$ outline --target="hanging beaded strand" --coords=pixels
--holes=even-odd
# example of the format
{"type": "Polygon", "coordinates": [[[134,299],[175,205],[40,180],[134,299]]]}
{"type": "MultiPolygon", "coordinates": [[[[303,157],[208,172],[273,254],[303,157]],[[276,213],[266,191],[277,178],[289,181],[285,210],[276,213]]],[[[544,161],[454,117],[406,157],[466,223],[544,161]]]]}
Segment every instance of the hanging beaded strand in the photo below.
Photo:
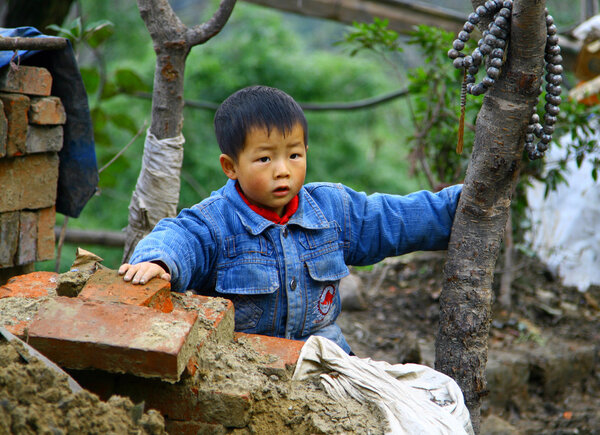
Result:
{"type": "MultiPolygon", "coordinates": [[[[465,72],[464,78],[466,92],[473,95],[482,95],[492,86],[499,77],[505,60],[505,51],[507,47],[510,30],[513,0],[490,0],[476,8],[475,12],[471,13],[448,53],[448,57],[453,60],[454,67],[465,72]],[[487,28],[482,33],[482,37],[478,42],[478,47],[469,55],[464,55],[462,51],[476,25],[480,22],[482,17],[489,18],[490,22],[487,28]],[[476,83],[476,74],[487,55],[486,74],[480,83],[476,83]]],[[[525,141],[525,149],[532,160],[542,158],[550,143],[559,111],[562,77],[562,58],[558,41],[557,29],[552,18],[546,8],[545,12],[547,31],[547,37],[545,49],[545,61],[546,101],[544,119],[544,125],[541,124],[535,107],[528,126],[525,141]],[[539,140],[538,145],[534,144],[536,136],[539,140]]],[[[461,112],[463,109],[464,99],[461,95],[461,112]]]]}

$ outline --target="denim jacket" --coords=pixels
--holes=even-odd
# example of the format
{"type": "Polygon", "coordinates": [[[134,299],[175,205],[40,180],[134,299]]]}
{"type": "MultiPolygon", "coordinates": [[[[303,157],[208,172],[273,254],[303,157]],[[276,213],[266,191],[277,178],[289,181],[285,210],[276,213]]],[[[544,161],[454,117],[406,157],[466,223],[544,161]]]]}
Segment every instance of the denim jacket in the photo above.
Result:
{"type": "Polygon", "coordinates": [[[423,191],[404,196],[381,194],[365,195],[340,184],[314,183],[305,185],[299,193],[299,208],[286,225],[278,225],[258,215],[245,204],[235,188],[235,181],[229,180],[225,186],[197,205],[183,211],[175,218],[162,219],[150,234],[138,244],[130,260],[131,264],[158,259],[168,266],[173,290],[182,291],[193,289],[198,293],[231,299],[235,309],[235,330],[303,340],[314,334],[328,337],[349,353],[350,349],[335,321],[341,309],[339,280],[350,273],[347,265],[371,265],[389,256],[396,256],[413,251],[446,249],[461,187],[453,186],[435,194],[423,191]]]}

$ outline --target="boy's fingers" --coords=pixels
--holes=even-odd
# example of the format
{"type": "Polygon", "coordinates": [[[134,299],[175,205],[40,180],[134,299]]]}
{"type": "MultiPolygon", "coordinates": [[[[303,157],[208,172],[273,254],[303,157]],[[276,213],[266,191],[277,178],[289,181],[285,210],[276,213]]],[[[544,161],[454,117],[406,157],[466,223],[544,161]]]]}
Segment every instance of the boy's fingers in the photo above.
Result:
{"type": "Polygon", "coordinates": [[[121,275],[125,274],[127,270],[128,270],[131,265],[126,263],[120,266],[118,270],[118,274],[121,275]]]}
{"type": "Polygon", "coordinates": [[[161,274],[160,278],[164,280],[169,281],[171,280],[171,278],[170,274],[166,273],[162,273],[164,274],[161,274]]]}

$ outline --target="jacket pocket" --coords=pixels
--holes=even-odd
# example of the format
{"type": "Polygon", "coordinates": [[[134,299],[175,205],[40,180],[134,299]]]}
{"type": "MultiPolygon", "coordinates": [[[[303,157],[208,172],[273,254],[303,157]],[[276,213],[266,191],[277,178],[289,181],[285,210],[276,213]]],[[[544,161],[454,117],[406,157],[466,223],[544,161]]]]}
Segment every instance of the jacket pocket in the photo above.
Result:
{"type": "Polygon", "coordinates": [[[215,290],[220,293],[231,294],[243,294],[247,295],[268,294],[275,292],[279,287],[279,281],[275,261],[272,265],[263,263],[254,262],[245,262],[238,264],[231,264],[226,267],[218,269],[215,290]]]}
{"type": "Polygon", "coordinates": [[[220,293],[246,295],[257,295],[274,293],[279,287],[279,281],[277,269],[277,263],[273,255],[273,246],[262,236],[253,236],[247,233],[242,233],[225,238],[224,255],[217,265],[217,272],[215,290],[220,293]]]}
{"type": "Polygon", "coordinates": [[[264,311],[264,309],[261,304],[254,300],[257,297],[242,295],[233,295],[231,298],[235,308],[234,312],[235,314],[235,330],[238,331],[252,333],[258,325],[264,311]]]}
{"type": "Polygon", "coordinates": [[[344,261],[343,252],[340,248],[338,250],[326,253],[306,260],[305,263],[307,267],[309,275],[313,280],[321,282],[328,282],[337,281],[350,273],[348,268],[344,261]]]}

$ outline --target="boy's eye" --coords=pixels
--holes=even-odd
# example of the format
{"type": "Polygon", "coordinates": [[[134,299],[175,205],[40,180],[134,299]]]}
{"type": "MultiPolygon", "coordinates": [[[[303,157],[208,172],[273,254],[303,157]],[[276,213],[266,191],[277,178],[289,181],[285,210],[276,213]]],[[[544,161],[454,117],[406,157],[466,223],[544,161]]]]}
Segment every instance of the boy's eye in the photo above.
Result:
{"type": "Polygon", "coordinates": [[[261,162],[265,163],[271,160],[269,159],[271,158],[264,156],[266,157],[260,157],[258,160],[261,162]]]}
{"type": "Polygon", "coordinates": [[[296,153],[292,153],[294,154],[291,154],[290,158],[293,159],[295,159],[300,158],[300,154],[296,153]]]}

